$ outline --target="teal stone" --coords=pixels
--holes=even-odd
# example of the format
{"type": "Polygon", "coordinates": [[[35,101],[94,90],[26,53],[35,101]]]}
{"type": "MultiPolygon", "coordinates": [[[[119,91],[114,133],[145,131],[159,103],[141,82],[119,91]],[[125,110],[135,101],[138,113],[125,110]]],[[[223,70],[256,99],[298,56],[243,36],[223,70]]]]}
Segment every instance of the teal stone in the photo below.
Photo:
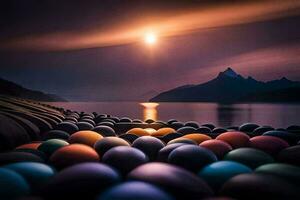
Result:
{"type": "Polygon", "coordinates": [[[233,150],[226,154],[224,158],[224,160],[226,160],[235,161],[243,164],[253,169],[254,169],[262,165],[274,162],[273,158],[271,156],[264,152],[263,151],[251,148],[239,148],[234,150],[233,150]]]}
{"type": "Polygon", "coordinates": [[[199,171],[198,175],[203,179],[216,191],[218,191],[226,181],[235,176],[241,174],[247,173],[251,173],[252,171],[250,168],[240,163],[231,161],[220,161],[213,163],[206,166],[201,170],[199,171]]]}
{"type": "Polygon", "coordinates": [[[57,150],[62,147],[69,145],[69,143],[63,140],[59,139],[52,139],[45,141],[39,145],[38,150],[43,152],[45,153],[47,157],[49,157],[57,150]]]}
{"type": "Polygon", "coordinates": [[[300,186],[300,167],[288,164],[280,163],[272,163],[270,164],[262,165],[255,170],[256,173],[260,173],[274,175],[282,178],[285,179],[290,182],[300,186]]]}
{"type": "Polygon", "coordinates": [[[0,168],[0,199],[6,200],[15,199],[26,195],[30,193],[30,187],[26,180],[19,174],[16,172],[12,170],[3,168],[0,168]]]}
{"type": "Polygon", "coordinates": [[[40,187],[48,181],[54,175],[56,171],[51,167],[47,165],[42,163],[30,162],[18,162],[20,163],[15,163],[3,166],[6,168],[14,171],[18,173],[23,176],[33,189],[36,189],[40,187]]]}

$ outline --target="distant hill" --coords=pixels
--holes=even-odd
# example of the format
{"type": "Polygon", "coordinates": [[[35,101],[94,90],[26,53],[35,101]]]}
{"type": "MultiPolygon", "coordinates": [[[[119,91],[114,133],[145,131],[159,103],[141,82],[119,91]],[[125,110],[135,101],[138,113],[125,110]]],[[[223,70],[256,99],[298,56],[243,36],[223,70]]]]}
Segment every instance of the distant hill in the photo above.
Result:
{"type": "Polygon", "coordinates": [[[245,78],[230,68],[227,68],[224,72],[220,72],[218,76],[214,79],[205,83],[197,85],[189,85],[181,86],[165,92],[161,93],[149,100],[155,102],[220,102],[229,103],[242,101],[255,102],[255,101],[266,102],[278,101],[285,102],[300,102],[300,96],[293,93],[300,90],[300,82],[292,81],[285,78],[266,82],[258,81],[251,77],[245,78]],[[271,98],[273,94],[275,98],[271,98]]]}
{"type": "Polygon", "coordinates": [[[66,101],[66,100],[56,95],[52,94],[48,94],[38,91],[31,90],[23,87],[17,84],[7,80],[0,78],[0,95],[4,95],[16,97],[33,100],[40,101],[49,101],[47,102],[56,101],[66,101]]]}

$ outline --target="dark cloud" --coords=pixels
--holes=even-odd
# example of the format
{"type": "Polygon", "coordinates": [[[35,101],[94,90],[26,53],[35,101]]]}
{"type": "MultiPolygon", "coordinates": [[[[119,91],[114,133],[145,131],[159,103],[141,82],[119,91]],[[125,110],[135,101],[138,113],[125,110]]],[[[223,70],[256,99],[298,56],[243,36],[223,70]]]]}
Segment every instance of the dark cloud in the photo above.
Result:
{"type": "Polygon", "coordinates": [[[281,0],[265,1],[198,1],[194,0],[182,1],[145,1],[141,0],[119,1],[106,0],[104,1],[90,1],[86,2],[80,1],[29,1],[16,1],[4,1],[2,8],[4,8],[1,24],[0,49],[9,50],[27,50],[46,51],[69,50],[111,46],[128,44],[140,41],[148,31],[153,31],[160,37],[167,37],[187,34],[204,29],[242,24],[279,18],[286,16],[297,15],[300,9],[300,2],[292,0],[280,1],[281,0]]]}
{"type": "Polygon", "coordinates": [[[235,1],[221,0],[216,1],[206,0],[138,0],[74,0],[27,0],[23,1],[15,0],[2,0],[0,3],[0,15],[1,35],[9,37],[13,35],[18,35],[34,33],[42,33],[51,31],[68,30],[75,30],[82,31],[83,28],[87,29],[92,28],[95,26],[102,27],[107,27],[112,23],[119,23],[141,15],[148,16],[170,11],[187,9],[218,3],[231,3],[235,1]]]}

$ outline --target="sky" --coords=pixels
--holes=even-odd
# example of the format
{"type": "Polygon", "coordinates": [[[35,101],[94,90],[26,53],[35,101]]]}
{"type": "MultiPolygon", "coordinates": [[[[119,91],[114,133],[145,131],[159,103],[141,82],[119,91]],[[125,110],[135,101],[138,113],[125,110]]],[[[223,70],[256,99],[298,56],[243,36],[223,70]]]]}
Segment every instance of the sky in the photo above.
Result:
{"type": "Polygon", "coordinates": [[[55,93],[71,101],[122,101],[131,100],[144,101],[163,91],[187,84],[199,84],[215,78],[220,71],[224,71],[229,66],[245,77],[251,76],[258,80],[265,81],[285,77],[300,82],[300,1],[294,0],[253,1],[205,0],[163,0],[159,1],[133,0],[92,0],[88,1],[36,0],[2,0],[0,4],[0,77],[13,81],[25,87],[50,93],[55,93]],[[157,42],[152,45],[145,43],[144,38],[148,33],[155,34],[157,42]]]}

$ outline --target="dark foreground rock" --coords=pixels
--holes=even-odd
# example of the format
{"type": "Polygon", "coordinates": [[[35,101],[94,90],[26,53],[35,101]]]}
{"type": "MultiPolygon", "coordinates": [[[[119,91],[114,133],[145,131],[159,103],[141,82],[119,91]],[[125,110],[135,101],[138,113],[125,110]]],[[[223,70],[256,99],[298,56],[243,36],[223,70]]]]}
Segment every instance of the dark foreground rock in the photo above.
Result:
{"type": "Polygon", "coordinates": [[[201,124],[201,122],[179,122],[174,119],[165,122],[150,120],[134,120],[123,117],[112,116],[102,113],[88,113],[72,111],[22,99],[0,97],[0,199],[11,200],[19,200],[34,199],[43,200],[64,199],[111,200],[115,199],[122,200],[141,199],[146,200],[221,199],[299,199],[300,165],[299,125],[292,125],[279,131],[272,127],[249,123],[233,128],[217,127],[213,124],[201,124]]]}

